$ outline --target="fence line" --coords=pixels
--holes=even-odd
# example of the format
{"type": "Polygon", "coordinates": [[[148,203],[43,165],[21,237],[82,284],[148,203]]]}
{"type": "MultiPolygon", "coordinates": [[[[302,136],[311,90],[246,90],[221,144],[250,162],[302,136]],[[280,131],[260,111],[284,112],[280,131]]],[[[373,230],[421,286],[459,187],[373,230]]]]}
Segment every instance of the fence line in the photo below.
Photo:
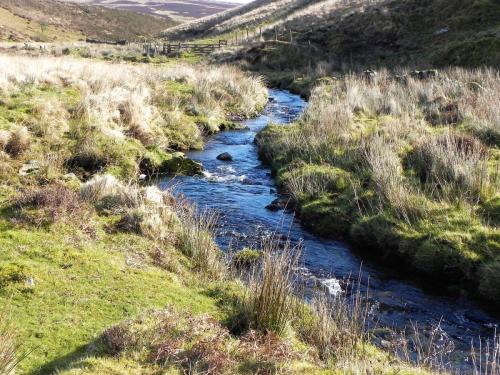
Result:
{"type": "Polygon", "coordinates": [[[139,40],[131,41],[123,39],[119,40],[108,40],[86,39],[87,43],[106,44],[113,45],[134,46],[142,49],[143,55],[153,57],[158,55],[175,56],[179,56],[184,52],[190,52],[199,55],[206,55],[211,53],[218,49],[229,46],[236,46],[249,45],[257,43],[267,43],[292,44],[295,46],[311,49],[311,43],[298,43],[296,37],[298,33],[289,28],[283,28],[276,26],[272,29],[268,29],[267,33],[270,38],[265,39],[265,32],[260,25],[258,28],[251,30],[247,28],[243,30],[236,30],[228,37],[231,39],[221,39],[213,43],[176,42],[161,40],[155,40],[151,41],[145,40],[139,40]]]}

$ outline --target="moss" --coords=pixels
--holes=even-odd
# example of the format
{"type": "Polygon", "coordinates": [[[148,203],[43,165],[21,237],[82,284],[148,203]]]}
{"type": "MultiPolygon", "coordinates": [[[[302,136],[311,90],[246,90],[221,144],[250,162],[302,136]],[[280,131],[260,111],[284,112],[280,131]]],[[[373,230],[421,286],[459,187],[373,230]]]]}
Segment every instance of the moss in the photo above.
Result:
{"type": "Polygon", "coordinates": [[[396,220],[386,213],[382,213],[375,215],[362,217],[350,227],[350,239],[361,248],[368,250],[379,252],[387,256],[395,253],[398,254],[400,246],[400,236],[398,233],[398,221],[396,220]]]}
{"type": "Polygon", "coordinates": [[[258,150],[260,159],[267,163],[272,163],[273,170],[275,171],[290,161],[287,155],[279,154],[275,154],[274,149],[276,142],[277,144],[283,134],[294,131],[295,126],[291,125],[291,126],[274,125],[270,124],[263,129],[256,135],[255,141],[258,146],[258,150]]]}
{"type": "MultiPolygon", "coordinates": [[[[485,275],[480,269],[481,262],[487,265],[500,253],[499,234],[497,230],[486,230],[470,219],[443,214],[448,223],[448,227],[438,226],[434,220],[432,224],[426,220],[417,223],[413,226],[409,226],[385,213],[363,218],[351,226],[350,237],[359,248],[366,250],[374,250],[393,261],[403,261],[406,265],[426,275],[429,279],[443,281],[442,287],[448,286],[455,290],[462,288],[472,290],[476,288],[480,279],[485,285],[491,273],[485,275]]],[[[490,301],[495,302],[495,298],[490,301]]]]}
{"type": "Polygon", "coordinates": [[[487,223],[491,225],[496,226],[500,225],[500,194],[483,203],[479,210],[479,212],[483,218],[487,223]]]}
{"type": "Polygon", "coordinates": [[[0,264],[0,290],[14,283],[18,283],[26,281],[28,277],[28,271],[26,266],[15,263],[9,263],[5,264],[0,264]]]}
{"type": "Polygon", "coordinates": [[[254,265],[261,259],[262,255],[260,251],[252,249],[246,248],[239,251],[234,255],[232,260],[234,265],[239,268],[241,267],[246,268],[250,267],[254,265]]]}
{"type": "Polygon", "coordinates": [[[331,194],[325,194],[315,198],[301,203],[299,207],[299,214],[304,225],[309,229],[322,236],[331,237],[345,236],[349,234],[350,227],[353,219],[353,211],[356,207],[353,207],[350,199],[345,196],[335,196],[331,194]]]}
{"type": "Polygon", "coordinates": [[[98,172],[103,171],[124,179],[132,178],[136,176],[139,169],[138,164],[143,147],[140,142],[134,139],[117,139],[104,136],[103,134],[91,132],[85,135],[83,139],[78,139],[73,148],[71,155],[65,162],[65,167],[71,172],[73,172],[85,179],[98,172]]]}
{"type": "Polygon", "coordinates": [[[482,297],[488,300],[493,301],[500,301],[500,260],[487,264],[484,264],[479,271],[479,291],[482,297]]]}
{"type": "Polygon", "coordinates": [[[160,174],[177,174],[194,175],[202,173],[203,168],[201,164],[188,158],[181,152],[168,153],[155,146],[156,147],[150,147],[142,159],[140,165],[141,172],[149,175],[160,174]]]}
{"type": "Polygon", "coordinates": [[[156,246],[154,241],[129,233],[107,233],[100,230],[97,238],[93,239],[72,226],[56,225],[43,229],[13,227],[2,218],[0,222],[0,245],[2,249],[0,264],[13,264],[6,273],[11,280],[22,282],[32,276],[35,285],[28,291],[10,282],[0,297],[1,305],[5,304],[16,318],[16,329],[26,348],[43,347],[43,350],[35,350],[21,365],[20,372],[25,373],[38,369],[39,373],[49,373],[80,356],[85,349],[94,339],[95,335],[107,327],[141,311],[146,308],[162,308],[167,302],[197,312],[212,312],[216,310],[214,300],[202,294],[198,287],[177,281],[176,276],[156,267],[147,256],[156,246]]]}
{"type": "Polygon", "coordinates": [[[165,112],[163,116],[165,120],[165,124],[162,129],[166,137],[169,141],[169,146],[170,148],[183,151],[193,149],[203,149],[203,140],[202,133],[200,130],[193,117],[183,114],[179,115],[175,113],[165,112]]]}
{"type": "Polygon", "coordinates": [[[474,263],[462,254],[463,243],[460,238],[452,236],[432,238],[423,241],[417,248],[413,256],[413,265],[416,269],[433,276],[436,279],[454,279],[461,284],[464,277],[468,280],[473,280],[474,263]]]}

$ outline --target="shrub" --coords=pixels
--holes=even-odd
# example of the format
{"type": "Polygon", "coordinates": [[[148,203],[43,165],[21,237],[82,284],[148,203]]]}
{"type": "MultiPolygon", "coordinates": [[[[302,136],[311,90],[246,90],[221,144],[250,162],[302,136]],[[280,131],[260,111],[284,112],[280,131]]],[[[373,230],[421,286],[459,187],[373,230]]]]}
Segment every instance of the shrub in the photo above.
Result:
{"type": "Polygon", "coordinates": [[[30,135],[26,127],[18,127],[10,133],[10,137],[9,137],[7,142],[4,147],[5,151],[12,157],[17,157],[26,151],[27,151],[30,145],[30,135]]]}
{"type": "Polygon", "coordinates": [[[112,327],[108,329],[101,335],[101,339],[107,351],[111,355],[117,355],[119,354],[132,344],[132,339],[127,329],[122,325],[118,325],[112,327]]]}
{"type": "Polygon", "coordinates": [[[17,199],[15,205],[19,213],[20,217],[38,225],[42,224],[46,221],[52,223],[62,220],[71,220],[74,222],[78,222],[84,225],[89,223],[90,215],[89,207],[81,199],[77,191],[62,184],[55,184],[37,188],[29,189],[22,193],[17,199]],[[33,207],[34,211],[26,210],[33,207]]]}
{"type": "Polygon", "coordinates": [[[12,283],[17,283],[24,282],[28,278],[27,269],[25,266],[13,263],[9,264],[5,264],[0,266],[0,288],[4,288],[12,283]]]}

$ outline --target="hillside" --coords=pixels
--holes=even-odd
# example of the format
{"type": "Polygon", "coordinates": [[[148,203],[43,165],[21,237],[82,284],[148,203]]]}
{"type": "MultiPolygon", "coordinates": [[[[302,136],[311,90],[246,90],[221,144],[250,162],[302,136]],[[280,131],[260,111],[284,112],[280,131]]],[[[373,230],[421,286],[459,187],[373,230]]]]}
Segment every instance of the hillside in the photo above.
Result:
{"type": "Polygon", "coordinates": [[[255,28],[260,25],[266,25],[277,20],[282,20],[297,11],[301,10],[308,4],[315,3],[319,0],[257,0],[245,5],[218,14],[180,25],[165,31],[163,35],[168,38],[175,39],[186,39],[216,36],[229,33],[248,28],[255,28]]]}
{"type": "Polygon", "coordinates": [[[262,26],[265,40],[274,40],[277,30],[279,41],[288,42],[273,45],[256,43],[238,56],[250,61],[253,66],[281,70],[291,68],[295,69],[311,65],[319,65],[345,70],[369,67],[402,65],[413,66],[442,66],[451,65],[474,66],[486,65],[500,67],[500,2],[493,0],[451,0],[426,0],[330,1],[280,0],[276,1],[262,0],[222,14],[175,27],[165,32],[165,36],[174,39],[204,38],[219,35],[232,36],[234,32],[249,29],[251,33],[262,26]],[[293,49],[289,44],[291,30],[293,38],[293,49]],[[314,62],[307,57],[314,54],[314,62]]]}
{"type": "Polygon", "coordinates": [[[46,42],[55,41],[63,41],[85,39],[85,37],[104,39],[129,39],[141,37],[153,37],[165,28],[175,24],[172,20],[132,12],[101,7],[66,3],[54,0],[0,0],[0,40],[24,41],[29,40],[46,42]]]}
{"type": "Polygon", "coordinates": [[[116,9],[128,10],[181,21],[195,19],[212,15],[235,7],[238,5],[230,1],[191,0],[146,1],[144,0],[65,0],[67,1],[90,5],[98,5],[116,9]]]}

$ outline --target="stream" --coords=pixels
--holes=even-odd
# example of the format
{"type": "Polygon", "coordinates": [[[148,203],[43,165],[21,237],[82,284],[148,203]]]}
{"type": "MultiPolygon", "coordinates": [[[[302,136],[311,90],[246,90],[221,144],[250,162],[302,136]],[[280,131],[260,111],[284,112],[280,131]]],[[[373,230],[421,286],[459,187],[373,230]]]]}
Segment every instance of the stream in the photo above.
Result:
{"type": "Polygon", "coordinates": [[[290,239],[292,243],[302,242],[302,264],[298,271],[301,277],[325,285],[325,292],[336,293],[342,285],[342,280],[358,275],[362,269],[361,288],[369,290],[369,301],[372,306],[370,316],[372,326],[385,327],[401,330],[416,323],[420,329],[430,329],[439,324],[438,344],[449,345],[452,366],[464,373],[472,372],[469,354],[472,339],[477,344],[479,337],[492,338],[495,330],[500,324],[500,320],[483,310],[476,303],[461,297],[450,297],[431,294],[412,282],[402,279],[401,273],[365,259],[357,255],[343,242],[321,238],[308,232],[291,213],[280,211],[273,212],[264,208],[278,197],[275,184],[268,167],[260,162],[254,140],[256,134],[270,122],[286,125],[298,117],[307,103],[298,96],[282,90],[269,90],[270,100],[263,113],[258,117],[244,121],[248,129],[222,132],[208,138],[204,150],[188,153],[189,157],[202,163],[205,169],[204,176],[166,179],[160,182],[162,188],[173,185],[175,191],[184,195],[200,207],[216,210],[220,216],[217,232],[217,243],[224,249],[238,249],[248,246],[258,248],[264,237],[277,233],[290,239]],[[229,152],[234,159],[230,162],[220,161],[215,158],[223,152],[229,152]]]}

